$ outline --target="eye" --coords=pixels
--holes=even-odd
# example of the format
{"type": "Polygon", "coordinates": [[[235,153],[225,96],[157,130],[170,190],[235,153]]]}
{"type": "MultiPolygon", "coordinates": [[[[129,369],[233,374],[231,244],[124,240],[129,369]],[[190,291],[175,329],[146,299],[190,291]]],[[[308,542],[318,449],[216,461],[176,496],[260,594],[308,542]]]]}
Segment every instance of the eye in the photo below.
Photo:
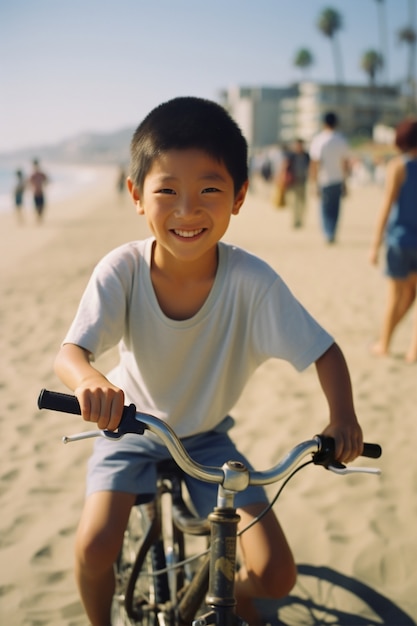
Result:
{"type": "Polygon", "coordinates": [[[219,192],[221,191],[217,188],[213,187],[207,187],[202,190],[202,193],[212,193],[219,192]]]}
{"type": "Polygon", "coordinates": [[[170,195],[174,195],[175,193],[175,191],[173,189],[169,188],[160,188],[162,189],[158,189],[156,193],[161,194],[170,195]]]}

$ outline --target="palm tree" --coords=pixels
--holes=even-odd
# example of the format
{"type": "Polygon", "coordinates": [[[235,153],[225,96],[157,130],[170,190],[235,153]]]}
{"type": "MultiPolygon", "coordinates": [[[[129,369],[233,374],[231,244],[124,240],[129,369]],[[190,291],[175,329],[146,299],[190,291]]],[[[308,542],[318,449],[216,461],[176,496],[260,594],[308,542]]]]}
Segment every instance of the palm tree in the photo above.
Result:
{"type": "Polygon", "coordinates": [[[326,8],[320,14],[317,22],[317,26],[324,36],[328,37],[332,44],[333,56],[336,78],[336,84],[343,84],[343,69],[342,56],[338,40],[336,37],[336,33],[343,28],[343,21],[341,15],[335,10],[331,8],[326,8]]]}
{"type": "Polygon", "coordinates": [[[370,86],[372,94],[373,104],[372,125],[374,125],[378,118],[378,106],[377,95],[375,87],[377,73],[383,68],[383,58],[381,54],[375,50],[371,49],[364,52],[360,61],[361,68],[365,71],[369,78],[370,86]]]}
{"type": "Polygon", "coordinates": [[[310,50],[304,48],[300,48],[296,53],[294,57],[294,61],[293,62],[295,66],[299,68],[303,71],[307,73],[307,72],[314,63],[314,58],[310,50]]]}
{"type": "Polygon", "coordinates": [[[371,87],[375,87],[376,77],[377,73],[383,68],[384,64],[382,55],[378,52],[372,49],[370,49],[363,53],[360,63],[361,67],[365,72],[368,75],[371,87]]]}
{"type": "Polygon", "coordinates": [[[389,55],[388,53],[387,30],[387,25],[385,7],[385,0],[375,0],[377,4],[379,26],[378,27],[379,33],[379,37],[380,45],[379,43],[381,57],[384,61],[384,66],[383,68],[385,81],[387,85],[389,82],[388,59],[389,55]]]}
{"type": "Polygon", "coordinates": [[[416,86],[415,65],[416,42],[417,38],[415,29],[411,26],[406,26],[398,31],[398,39],[400,43],[404,43],[408,46],[407,79],[406,77],[407,90],[409,98],[411,112],[415,109],[416,86]]]}

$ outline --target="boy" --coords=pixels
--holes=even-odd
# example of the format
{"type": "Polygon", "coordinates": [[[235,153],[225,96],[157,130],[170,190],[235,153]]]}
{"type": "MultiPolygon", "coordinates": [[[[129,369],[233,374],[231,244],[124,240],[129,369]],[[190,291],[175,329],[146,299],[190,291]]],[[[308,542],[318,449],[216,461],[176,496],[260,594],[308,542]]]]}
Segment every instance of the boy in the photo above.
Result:
{"type": "MultiPolygon", "coordinates": [[[[94,270],[76,316],[56,360],[56,373],[77,395],[85,421],[96,422],[99,428],[117,429],[124,402],[134,402],[140,410],[164,419],[174,428],[193,458],[203,464],[220,465],[229,458],[245,460],[236,450],[226,431],[231,419],[226,419],[249,377],[261,362],[271,357],[287,359],[300,371],[315,361],[318,376],[329,405],[330,421],[324,432],[336,438],[338,459],[351,462],[362,450],[362,434],[355,415],[348,371],[342,354],[330,336],[304,310],[270,266],[246,252],[221,242],[232,215],[238,215],[247,191],[247,144],[236,124],[219,104],[197,98],[188,97],[171,100],[154,109],[137,128],[131,143],[131,166],[128,188],[139,215],[144,215],[154,237],[123,245],[106,256],[94,270]],[[120,351],[120,365],[107,377],[93,367],[92,358],[118,343],[120,351]]],[[[76,538],[76,575],[84,606],[92,625],[108,626],[114,580],[112,568],[136,494],[154,490],[154,461],[167,456],[166,449],[151,437],[128,436],[116,445],[100,438],[90,461],[87,480],[87,498],[76,538]]],[[[239,571],[236,587],[238,612],[253,626],[261,622],[251,601],[256,597],[279,597],[287,594],[295,583],[296,569],[291,551],[273,511],[240,538],[245,565],[239,571]]],[[[254,487],[236,497],[242,527],[266,507],[265,491],[254,487]]],[[[189,480],[192,500],[200,515],[206,515],[215,503],[216,487],[189,480]]]]}

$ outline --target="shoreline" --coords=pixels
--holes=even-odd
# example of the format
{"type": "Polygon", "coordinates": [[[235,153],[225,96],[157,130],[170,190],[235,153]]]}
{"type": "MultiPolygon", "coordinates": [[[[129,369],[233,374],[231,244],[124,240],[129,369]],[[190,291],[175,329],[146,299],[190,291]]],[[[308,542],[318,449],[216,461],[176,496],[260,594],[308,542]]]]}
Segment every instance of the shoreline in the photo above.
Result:
{"type": "MultiPolygon", "coordinates": [[[[64,196],[52,194],[50,188],[46,188],[46,203],[42,223],[38,224],[36,214],[32,206],[25,206],[22,216],[22,221],[19,221],[15,209],[0,213],[0,244],[1,248],[0,263],[0,268],[9,272],[13,272],[15,268],[19,269],[19,262],[26,256],[30,256],[36,250],[40,249],[56,237],[62,237],[62,230],[96,210],[99,205],[112,199],[115,204],[124,204],[128,198],[117,193],[115,179],[117,169],[112,166],[102,166],[91,170],[92,179],[89,184],[67,190],[64,196]]],[[[49,187],[54,187],[52,182],[49,187]]]]}
{"type": "MultiPolygon", "coordinates": [[[[367,440],[382,444],[384,456],[376,463],[358,459],[357,464],[382,467],[382,477],[335,476],[318,468],[305,471],[285,491],[276,508],[298,562],[330,567],[367,584],[417,620],[417,576],[414,565],[417,555],[415,536],[417,466],[414,448],[416,429],[416,367],[402,361],[411,330],[411,317],[405,320],[395,336],[391,359],[374,359],[367,350],[380,322],[385,295],[385,280],[380,270],[367,265],[367,251],[381,191],[375,188],[353,189],[344,203],[339,244],[325,247],[320,234],[315,200],[311,196],[306,227],[298,231],[291,230],[289,209],[278,211],[271,206],[269,189],[256,180],[239,216],[233,217],[225,240],[257,253],[275,268],[306,307],[331,332],[344,351],[352,376],[356,407],[367,440]]],[[[128,194],[118,197],[113,176],[96,189],[47,208],[44,224],[19,227],[14,216],[0,217],[0,287],[0,350],[3,360],[0,384],[2,439],[2,469],[0,475],[0,559],[4,565],[0,572],[0,613],[5,623],[27,626],[86,626],[86,621],[77,595],[72,570],[74,534],[83,500],[85,465],[92,444],[85,442],[62,447],[61,437],[84,428],[76,417],[37,410],[36,401],[41,387],[67,392],[53,374],[53,360],[95,263],[109,250],[126,241],[150,236],[145,220],[137,215],[128,194]]],[[[317,433],[326,423],[326,409],[313,366],[300,375],[281,362],[270,361],[260,367],[251,380],[232,413],[237,421],[233,436],[255,466],[261,470],[273,464],[294,444],[317,433]]],[[[113,350],[97,363],[106,372],[117,356],[113,350]]]]}
{"type": "MultiPolygon", "coordinates": [[[[50,204],[55,205],[82,194],[99,185],[104,178],[111,173],[114,178],[114,182],[116,186],[117,165],[99,165],[87,163],[67,163],[45,162],[40,164],[50,180],[46,188],[46,198],[50,204]]],[[[19,167],[13,168],[9,166],[5,168],[9,173],[9,186],[6,191],[3,185],[0,189],[0,216],[15,213],[13,193],[15,181],[15,171],[19,167]]],[[[22,213],[27,216],[33,209],[32,194],[30,189],[26,189],[23,198],[22,213]]],[[[31,171],[30,167],[24,173],[27,178],[31,171]]]]}

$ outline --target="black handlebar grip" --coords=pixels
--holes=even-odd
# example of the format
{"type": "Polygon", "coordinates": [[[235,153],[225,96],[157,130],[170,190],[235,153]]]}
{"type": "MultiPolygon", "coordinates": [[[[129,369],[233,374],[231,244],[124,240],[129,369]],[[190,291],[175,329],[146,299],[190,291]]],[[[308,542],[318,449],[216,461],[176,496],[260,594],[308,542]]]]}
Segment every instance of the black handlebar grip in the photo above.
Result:
{"type": "MultiPolygon", "coordinates": [[[[313,462],[317,465],[321,465],[327,468],[327,467],[335,462],[335,441],[333,437],[318,435],[321,443],[320,450],[313,455],[313,462]]],[[[361,455],[362,456],[370,458],[380,458],[382,451],[380,444],[368,443],[364,443],[361,455]]]]}
{"type": "Polygon", "coordinates": [[[78,400],[75,396],[67,394],[50,391],[42,389],[38,398],[38,409],[47,409],[74,414],[81,415],[81,409],[78,400]]]}
{"type": "MultiPolygon", "coordinates": [[[[72,414],[81,415],[81,409],[77,398],[73,395],[50,391],[42,389],[38,398],[38,408],[58,411],[72,414]]],[[[136,408],[134,404],[124,407],[122,415],[122,419],[117,432],[122,434],[131,433],[143,434],[146,427],[139,421],[135,420],[136,408]]]]}
{"type": "Polygon", "coordinates": [[[370,458],[379,458],[382,454],[382,449],[380,445],[379,444],[365,443],[363,445],[363,450],[361,456],[367,457],[370,458]]]}

